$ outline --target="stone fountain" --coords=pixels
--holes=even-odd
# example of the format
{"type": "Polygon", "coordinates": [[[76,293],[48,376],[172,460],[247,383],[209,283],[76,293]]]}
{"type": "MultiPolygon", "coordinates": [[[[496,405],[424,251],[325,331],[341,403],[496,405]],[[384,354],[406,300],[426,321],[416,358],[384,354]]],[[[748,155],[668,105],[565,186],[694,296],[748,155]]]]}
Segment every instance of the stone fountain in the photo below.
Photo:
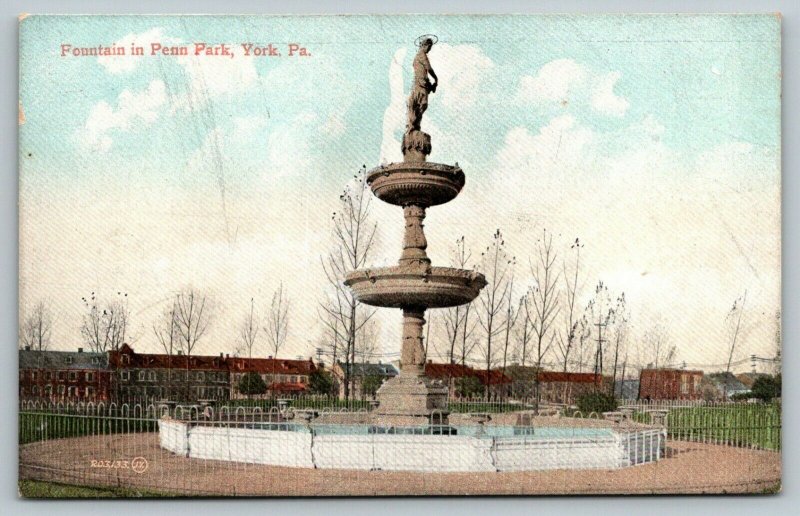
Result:
{"type": "Polygon", "coordinates": [[[414,80],[408,102],[408,117],[402,145],[404,161],[376,167],[368,172],[367,182],[375,196],[386,202],[403,208],[405,227],[401,258],[396,266],[357,270],[347,275],[345,282],[359,301],[372,306],[401,309],[403,314],[400,374],[384,383],[377,393],[379,404],[374,413],[382,421],[394,424],[414,424],[445,423],[447,414],[447,386],[424,376],[425,353],[423,343],[423,331],[426,309],[451,307],[472,302],[486,284],[485,277],[474,271],[444,267],[433,267],[426,253],[427,244],[423,224],[427,208],[452,201],[465,185],[465,175],[458,166],[426,162],[431,150],[431,137],[420,129],[421,120],[428,104],[428,95],[436,90],[438,79],[426,56],[435,42],[435,36],[424,36],[417,39],[419,50],[414,59],[414,80]]]}

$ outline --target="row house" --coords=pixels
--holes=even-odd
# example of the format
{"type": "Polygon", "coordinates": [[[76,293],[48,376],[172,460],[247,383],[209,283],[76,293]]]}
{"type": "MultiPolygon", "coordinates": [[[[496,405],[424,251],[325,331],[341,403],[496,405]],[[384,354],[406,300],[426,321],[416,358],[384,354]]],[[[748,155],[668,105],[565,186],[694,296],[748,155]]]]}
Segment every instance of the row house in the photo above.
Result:
{"type": "Polygon", "coordinates": [[[27,348],[19,351],[19,398],[39,398],[54,401],[74,401],[93,402],[108,401],[112,396],[113,377],[108,368],[107,358],[104,353],[85,352],[79,347],[77,352],[65,351],[38,351],[27,348]]]}
{"type": "Polygon", "coordinates": [[[226,358],[221,354],[217,356],[200,356],[177,354],[159,354],[137,353],[127,344],[123,344],[119,349],[108,352],[108,364],[113,373],[116,395],[119,399],[150,398],[175,401],[196,400],[224,400],[230,397],[230,375],[226,358]]]}
{"type": "Polygon", "coordinates": [[[233,357],[226,356],[226,361],[229,369],[231,386],[230,393],[231,398],[241,398],[246,396],[240,393],[238,387],[241,380],[245,374],[254,373],[258,374],[266,384],[267,390],[266,394],[272,396],[278,395],[283,396],[305,394],[309,389],[310,376],[318,369],[312,360],[298,360],[282,359],[270,357],[266,358],[255,358],[233,357]]]}

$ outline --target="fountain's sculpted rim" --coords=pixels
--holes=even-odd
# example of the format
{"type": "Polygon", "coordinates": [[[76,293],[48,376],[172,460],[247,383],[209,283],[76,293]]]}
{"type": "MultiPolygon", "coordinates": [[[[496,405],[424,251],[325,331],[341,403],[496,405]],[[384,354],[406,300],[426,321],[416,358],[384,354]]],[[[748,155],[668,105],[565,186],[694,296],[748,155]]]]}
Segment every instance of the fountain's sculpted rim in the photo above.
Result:
{"type": "Polygon", "coordinates": [[[369,171],[367,177],[367,182],[376,196],[385,202],[400,206],[415,205],[423,207],[428,207],[446,203],[455,198],[464,186],[465,182],[465,174],[458,165],[449,165],[426,162],[399,162],[377,167],[369,171]]]}
{"type": "Polygon", "coordinates": [[[484,276],[477,272],[468,270],[445,267],[403,266],[393,266],[354,271],[346,276],[345,284],[351,288],[358,301],[373,306],[395,308],[415,307],[434,308],[441,308],[462,305],[474,300],[486,283],[484,276]]]}

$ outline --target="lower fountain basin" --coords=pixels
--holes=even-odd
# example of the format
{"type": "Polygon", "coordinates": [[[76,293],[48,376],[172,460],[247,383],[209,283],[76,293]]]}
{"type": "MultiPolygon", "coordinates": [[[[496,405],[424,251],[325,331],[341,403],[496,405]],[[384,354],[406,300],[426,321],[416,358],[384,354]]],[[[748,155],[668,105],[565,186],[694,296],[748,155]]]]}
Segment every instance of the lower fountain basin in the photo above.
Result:
{"type": "Polygon", "coordinates": [[[395,308],[411,307],[432,308],[440,308],[456,306],[468,303],[477,297],[481,288],[487,284],[483,275],[474,271],[441,267],[394,266],[355,271],[347,275],[345,283],[353,292],[357,300],[371,306],[395,308]]]}
{"type": "Polygon", "coordinates": [[[465,176],[460,167],[426,162],[402,162],[383,165],[371,170],[367,177],[367,182],[376,196],[387,203],[402,206],[413,205],[428,207],[446,203],[456,197],[465,184],[465,176]]]}

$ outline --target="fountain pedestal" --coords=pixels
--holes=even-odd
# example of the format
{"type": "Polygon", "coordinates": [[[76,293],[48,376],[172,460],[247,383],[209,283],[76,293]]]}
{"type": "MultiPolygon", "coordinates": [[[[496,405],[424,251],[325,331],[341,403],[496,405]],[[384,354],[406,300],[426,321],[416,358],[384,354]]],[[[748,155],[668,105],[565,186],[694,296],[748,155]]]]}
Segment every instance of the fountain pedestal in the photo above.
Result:
{"type": "Polygon", "coordinates": [[[389,416],[394,419],[402,419],[404,424],[427,424],[431,422],[437,424],[446,424],[448,388],[440,382],[427,378],[424,374],[425,353],[423,343],[424,309],[416,308],[403,308],[403,338],[401,350],[401,370],[399,375],[385,382],[377,392],[377,396],[380,403],[375,413],[385,419],[389,416]],[[431,421],[431,416],[436,414],[431,421]]]}

